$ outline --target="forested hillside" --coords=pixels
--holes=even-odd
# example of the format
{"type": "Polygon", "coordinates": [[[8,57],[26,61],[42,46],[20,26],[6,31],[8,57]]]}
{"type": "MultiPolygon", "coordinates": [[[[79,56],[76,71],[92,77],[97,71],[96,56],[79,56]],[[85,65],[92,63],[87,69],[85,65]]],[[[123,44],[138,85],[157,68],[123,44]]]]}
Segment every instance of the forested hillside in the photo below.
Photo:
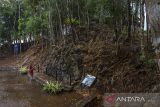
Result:
{"type": "MultiPolygon", "coordinates": [[[[18,63],[22,65],[28,65],[32,63],[37,66],[36,70],[44,73],[48,65],[58,68],[61,71],[66,71],[71,78],[71,83],[80,82],[86,74],[90,74],[96,76],[97,80],[93,87],[97,89],[98,91],[103,93],[108,92],[156,92],[155,88],[159,84],[158,59],[159,59],[158,54],[154,52],[159,48],[157,44],[153,46],[152,41],[154,38],[157,30],[153,24],[159,22],[156,19],[152,24],[150,18],[152,18],[148,11],[150,5],[147,4],[151,1],[141,0],[0,0],[0,46],[1,50],[13,53],[13,45],[18,43],[20,46],[20,60],[18,63]]],[[[75,87],[78,87],[76,83],[75,87]]]]}

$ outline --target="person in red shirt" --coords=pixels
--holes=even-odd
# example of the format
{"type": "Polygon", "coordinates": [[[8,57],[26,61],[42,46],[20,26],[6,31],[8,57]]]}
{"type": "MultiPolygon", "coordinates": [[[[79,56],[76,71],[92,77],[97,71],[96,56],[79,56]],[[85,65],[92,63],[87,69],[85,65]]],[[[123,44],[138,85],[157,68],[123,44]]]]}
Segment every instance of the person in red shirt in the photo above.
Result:
{"type": "Polygon", "coordinates": [[[31,64],[29,68],[29,71],[28,71],[30,79],[32,80],[33,78],[34,72],[34,68],[32,64],[31,64]]]}

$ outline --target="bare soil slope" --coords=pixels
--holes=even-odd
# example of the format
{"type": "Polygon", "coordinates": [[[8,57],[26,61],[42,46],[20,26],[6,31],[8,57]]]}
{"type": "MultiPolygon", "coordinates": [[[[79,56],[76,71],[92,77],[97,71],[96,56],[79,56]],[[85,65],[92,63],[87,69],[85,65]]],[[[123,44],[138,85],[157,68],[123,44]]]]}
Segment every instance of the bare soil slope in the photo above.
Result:
{"type": "Polygon", "coordinates": [[[40,71],[44,72],[46,67],[49,62],[54,66],[59,67],[75,74],[75,77],[79,78],[79,82],[82,78],[84,73],[93,75],[97,77],[97,83],[92,87],[103,93],[104,92],[153,92],[153,88],[160,82],[158,80],[160,79],[159,74],[157,71],[157,66],[155,62],[153,62],[154,57],[154,53],[152,51],[150,57],[146,60],[142,60],[140,50],[140,42],[137,38],[133,44],[132,47],[128,45],[123,41],[119,40],[119,46],[114,42],[115,37],[111,29],[106,29],[107,27],[100,26],[96,26],[88,30],[87,28],[83,27],[76,29],[77,38],[77,42],[73,43],[70,39],[69,34],[67,38],[68,38],[66,42],[62,41],[58,45],[54,45],[43,49],[39,46],[35,46],[31,48],[25,53],[21,55],[21,58],[18,64],[23,65],[28,65],[33,62],[37,70],[39,65],[40,71]]]}

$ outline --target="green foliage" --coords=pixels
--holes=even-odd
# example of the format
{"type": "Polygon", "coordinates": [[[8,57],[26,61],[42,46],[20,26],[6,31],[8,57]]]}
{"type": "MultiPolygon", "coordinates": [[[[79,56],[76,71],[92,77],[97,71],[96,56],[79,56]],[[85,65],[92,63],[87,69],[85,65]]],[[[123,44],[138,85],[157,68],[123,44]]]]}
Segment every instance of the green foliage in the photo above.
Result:
{"type": "Polygon", "coordinates": [[[56,94],[60,93],[63,89],[63,87],[61,83],[55,82],[49,82],[47,81],[43,86],[43,90],[48,93],[52,94],[56,94]]]}
{"type": "Polygon", "coordinates": [[[25,20],[22,18],[21,17],[18,21],[18,25],[19,35],[24,35],[24,30],[26,26],[25,25],[25,20]]]}
{"type": "Polygon", "coordinates": [[[30,17],[27,19],[26,26],[26,31],[29,33],[37,34],[40,33],[40,32],[41,28],[40,30],[41,25],[41,21],[42,22],[40,18],[41,17],[30,17]]]}
{"type": "Polygon", "coordinates": [[[154,70],[156,68],[156,64],[154,60],[154,56],[150,55],[149,54],[147,58],[144,54],[145,53],[141,53],[139,57],[140,62],[148,68],[152,70],[154,70]]]}
{"type": "Polygon", "coordinates": [[[66,18],[64,22],[66,25],[74,25],[75,26],[80,24],[80,21],[74,18],[66,18]]]}
{"type": "Polygon", "coordinates": [[[0,38],[4,40],[10,41],[22,38],[26,38],[29,36],[27,35],[34,36],[39,36],[40,33],[46,34],[48,27],[48,11],[44,5],[44,0],[7,0],[4,0],[0,1],[0,38]]]}
{"type": "Polygon", "coordinates": [[[4,40],[11,41],[11,36],[16,29],[17,31],[17,14],[16,16],[17,12],[17,8],[16,1],[12,0],[14,1],[8,0],[4,0],[0,1],[0,37],[4,40]]]}
{"type": "MultiPolygon", "coordinates": [[[[145,63],[143,64],[147,65],[148,69],[149,68],[155,68],[156,63],[155,63],[154,59],[149,59],[143,62],[145,63]]],[[[154,69],[152,69],[152,70],[153,70],[154,69]]]]}
{"type": "Polygon", "coordinates": [[[143,54],[141,54],[139,58],[141,60],[139,61],[144,61],[145,59],[145,55],[143,54]]]}
{"type": "Polygon", "coordinates": [[[26,74],[27,72],[27,67],[23,66],[25,67],[21,67],[19,71],[20,71],[21,74],[26,74]]]}

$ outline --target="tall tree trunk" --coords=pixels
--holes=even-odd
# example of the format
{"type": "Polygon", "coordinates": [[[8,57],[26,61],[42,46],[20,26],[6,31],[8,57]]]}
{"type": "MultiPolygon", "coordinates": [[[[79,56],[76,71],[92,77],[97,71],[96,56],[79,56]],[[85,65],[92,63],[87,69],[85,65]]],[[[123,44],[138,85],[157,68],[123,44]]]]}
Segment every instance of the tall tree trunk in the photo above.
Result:
{"type": "Polygon", "coordinates": [[[63,33],[63,29],[62,25],[63,27],[62,23],[62,19],[59,6],[58,5],[57,0],[56,1],[56,5],[55,3],[56,7],[59,20],[60,33],[60,35],[63,39],[65,44],[65,39],[63,33]]]}
{"type": "Polygon", "coordinates": [[[127,0],[128,6],[128,39],[131,43],[132,37],[131,33],[132,29],[132,20],[131,7],[131,0],[127,0]]]}

